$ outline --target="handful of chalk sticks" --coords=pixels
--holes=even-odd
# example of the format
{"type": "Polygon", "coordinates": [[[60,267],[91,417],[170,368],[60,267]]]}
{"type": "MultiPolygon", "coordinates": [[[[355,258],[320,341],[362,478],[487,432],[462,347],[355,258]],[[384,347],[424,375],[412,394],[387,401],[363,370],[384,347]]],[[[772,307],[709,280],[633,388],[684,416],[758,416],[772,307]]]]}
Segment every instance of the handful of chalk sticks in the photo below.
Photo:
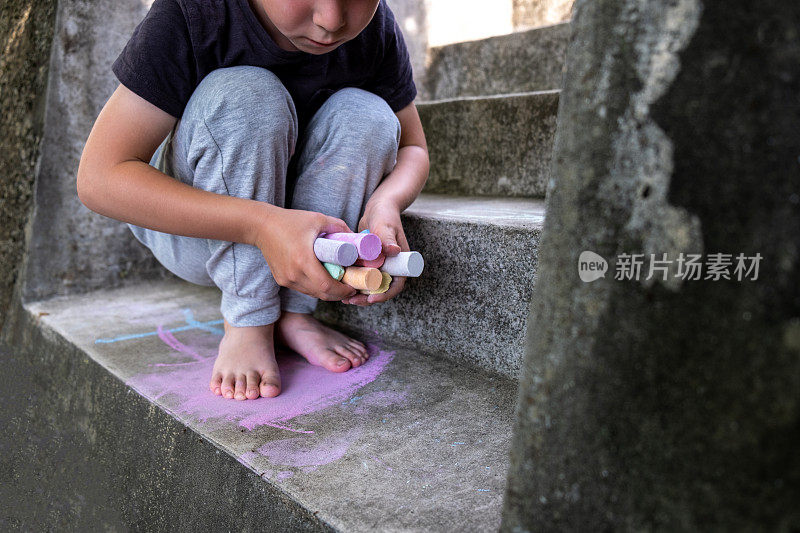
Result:
{"type": "Polygon", "coordinates": [[[401,252],[397,255],[388,257],[381,254],[382,244],[378,236],[366,230],[360,233],[339,233],[323,234],[314,241],[314,253],[333,278],[351,286],[363,294],[379,294],[387,291],[393,276],[419,277],[423,270],[424,262],[421,254],[415,251],[401,252]]]}

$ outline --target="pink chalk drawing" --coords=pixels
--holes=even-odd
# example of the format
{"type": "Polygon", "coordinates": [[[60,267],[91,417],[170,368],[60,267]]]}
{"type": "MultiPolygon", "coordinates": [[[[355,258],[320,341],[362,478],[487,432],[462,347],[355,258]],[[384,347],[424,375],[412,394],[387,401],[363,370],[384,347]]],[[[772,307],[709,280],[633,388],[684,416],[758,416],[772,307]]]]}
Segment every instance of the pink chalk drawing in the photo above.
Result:
{"type": "MultiPolygon", "coordinates": [[[[269,426],[293,432],[311,434],[314,430],[291,427],[288,422],[298,417],[323,410],[351,398],[356,391],[377,379],[394,357],[394,352],[380,350],[376,344],[366,344],[371,357],[365,364],[342,373],[335,373],[309,363],[297,354],[286,352],[277,355],[282,384],[282,392],[278,397],[240,401],[222,398],[213,394],[208,387],[217,350],[218,337],[197,330],[181,333],[188,338],[181,342],[170,332],[159,326],[158,337],[176,352],[170,355],[176,362],[153,364],[159,369],[135,375],[127,384],[150,399],[169,398],[170,409],[177,414],[203,421],[218,419],[236,422],[240,426],[249,430],[259,426],[269,426]],[[185,356],[191,357],[193,361],[185,362],[185,356]]],[[[378,396],[374,403],[402,401],[406,394],[391,393],[385,398],[378,396]]]]}
{"type": "MultiPolygon", "coordinates": [[[[160,339],[166,344],[179,352],[188,354],[196,361],[202,361],[203,357],[199,355],[196,351],[186,346],[175,338],[172,332],[165,330],[160,324],[157,328],[157,332],[160,339]]],[[[170,366],[170,363],[157,363],[153,366],[170,366]]]]}
{"type": "Polygon", "coordinates": [[[283,390],[278,397],[241,401],[227,399],[214,395],[208,388],[222,330],[218,327],[222,320],[203,322],[196,321],[190,309],[183,309],[186,325],[169,328],[159,324],[154,331],[130,334],[94,341],[99,345],[156,337],[171,349],[165,361],[147,364],[150,370],[139,373],[126,381],[128,385],[150,400],[161,400],[164,407],[179,417],[204,422],[211,420],[233,422],[250,431],[262,425],[304,435],[298,437],[273,440],[236,458],[247,466],[264,459],[284,469],[268,469],[262,473],[262,477],[279,481],[287,480],[299,472],[309,473],[342,457],[363,432],[357,421],[371,414],[370,408],[381,409],[405,402],[409,390],[377,390],[355,393],[378,378],[395,357],[395,352],[380,350],[380,338],[366,344],[370,357],[365,364],[342,373],[335,373],[311,364],[296,353],[278,350],[277,357],[283,390]],[[295,418],[317,412],[336,405],[355,415],[357,426],[331,435],[318,435],[311,429],[293,427],[291,423],[295,418]]]}

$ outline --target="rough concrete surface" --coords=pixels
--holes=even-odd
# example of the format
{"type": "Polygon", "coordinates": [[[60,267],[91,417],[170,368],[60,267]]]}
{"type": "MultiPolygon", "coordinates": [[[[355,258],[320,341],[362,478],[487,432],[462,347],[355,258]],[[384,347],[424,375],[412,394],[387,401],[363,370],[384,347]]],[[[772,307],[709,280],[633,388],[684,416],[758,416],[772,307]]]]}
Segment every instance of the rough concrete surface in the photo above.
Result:
{"type": "Polygon", "coordinates": [[[564,58],[570,31],[569,22],[480,40],[432,48],[429,53],[429,62],[424,82],[420,88],[420,100],[434,100],[463,97],[551,90],[560,88],[563,74],[564,58]]]}
{"type": "Polygon", "coordinates": [[[800,434],[800,135],[800,32],[800,3],[770,0],[755,4],[741,0],[722,3],[681,0],[668,4],[650,0],[584,0],[576,3],[554,151],[554,180],[548,191],[547,211],[522,378],[503,531],[578,530],[797,530],[800,526],[800,466],[797,450],[800,434]],[[724,279],[678,280],[614,280],[622,253],[667,253],[674,262],[679,253],[720,253],[762,257],[757,280],[724,279]],[[606,277],[587,284],[578,277],[578,257],[583,250],[592,250],[610,261],[606,277]]]}
{"type": "Polygon", "coordinates": [[[404,229],[411,248],[420,252],[425,260],[425,269],[420,277],[408,279],[402,293],[388,302],[367,307],[348,306],[343,304],[320,302],[316,314],[324,321],[388,335],[397,342],[437,356],[459,361],[516,379],[520,369],[528,307],[536,278],[538,238],[544,217],[543,202],[538,200],[452,197],[424,194],[402,214],[404,229]]]}
{"type": "Polygon", "coordinates": [[[0,353],[6,374],[15,379],[4,379],[0,388],[3,398],[0,413],[0,531],[171,531],[192,532],[204,530],[268,531],[334,531],[278,489],[264,482],[255,472],[241,467],[234,457],[220,451],[214,443],[131,390],[125,383],[23,310],[18,310],[9,336],[0,341],[0,353]]]}
{"type": "Polygon", "coordinates": [[[109,1],[67,0],[59,3],[50,69],[41,157],[36,187],[36,202],[26,265],[24,297],[30,299],[116,285],[138,278],[164,274],[149,252],[137,243],[124,224],[90,212],[77,198],[75,179],[84,143],[99,112],[118,84],[110,69],[112,63],[147,10],[146,4],[138,0],[109,1]]]}
{"type": "MultiPolygon", "coordinates": [[[[16,346],[25,348],[25,357],[10,358],[20,368],[31,404],[23,405],[26,414],[2,412],[13,428],[11,453],[2,455],[3,490],[27,494],[29,507],[10,507],[1,511],[7,524],[19,524],[23,529],[95,526],[126,529],[230,530],[447,531],[487,531],[499,528],[515,389],[513,382],[386,344],[374,335],[366,339],[372,356],[363,366],[337,375],[287,352],[279,355],[283,388],[281,396],[241,402],[214,396],[207,387],[220,336],[217,291],[174,280],[35,303],[19,313],[6,335],[16,346]]],[[[20,392],[14,383],[5,383],[9,394],[20,392]]]]}
{"type": "Polygon", "coordinates": [[[415,80],[419,86],[420,82],[425,76],[428,51],[428,33],[429,29],[427,12],[429,0],[387,0],[388,5],[394,14],[401,31],[408,50],[415,80]]]}
{"type": "Polygon", "coordinates": [[[571,17],[574,0],[513,0],[513,25],[516,30],[568,21],[571,17]]]}
{"type": "Polygon", "coordinates": [[[520,197],[544,197],[550,173],[551,157],[558,104],[558,90],[490,97],[476,97],[426,103],[418,106],[420,116],[426,135],[430,157],[430,173],[424,189],[426,193],[520,197]]]}
{"type": "Polygon", "coordinates": [[[4,0],[0,8],[0,135],[2,139],[0,146],[0,328],[4,320],[18,274],[24,248],[24,230],[31,210],[34,175],[43,126],[44,96],[47,79],[49,53],[53,35],[56,2],[52,0],[34,2],[30,0],[4,0]]]}

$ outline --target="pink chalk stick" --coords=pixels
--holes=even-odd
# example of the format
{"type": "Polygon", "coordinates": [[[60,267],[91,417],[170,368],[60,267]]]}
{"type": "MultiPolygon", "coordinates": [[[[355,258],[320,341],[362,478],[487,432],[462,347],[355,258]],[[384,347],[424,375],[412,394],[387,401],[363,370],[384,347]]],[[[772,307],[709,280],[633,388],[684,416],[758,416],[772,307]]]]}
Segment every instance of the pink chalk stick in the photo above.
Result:
{"type": "Polygon", "coordinates": [[[314,251],[316,256],[320,261],[342,266],[344,267],[352,265],[358,257],[358,251],[356,247],[353,243],[334,240],[326,238],[317,238],[314,243],[314,251]]]}
{"type": "Polygon", "coordinates": [[[380,255],[382,248],[380,239],[377,235],[370,233],[333,233],[324,235],[325,238],[354,244],[358,250],[359,259],[370,260],[374,260],[380,255]]]}
{"type": "Polygon", "coordinates": [[[357,266],[367,267],[374,268],[379,268],[383,265],[386,258],[382,253],[376,259],[372,260],[364,260],[359,258],[354,264],[357,266]]]}

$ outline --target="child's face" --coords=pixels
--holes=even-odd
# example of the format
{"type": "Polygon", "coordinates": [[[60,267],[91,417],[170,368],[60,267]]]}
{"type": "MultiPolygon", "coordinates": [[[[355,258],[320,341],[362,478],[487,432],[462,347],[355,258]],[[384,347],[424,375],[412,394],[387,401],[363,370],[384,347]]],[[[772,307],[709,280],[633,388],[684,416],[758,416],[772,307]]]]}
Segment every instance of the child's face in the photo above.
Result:
{"type": "Polygon", "coordinates": [[[343,43],[356,37],[369,23],[374,15],[380,0],[250,0],[251,5],[272,38],[283,49],[293,51],[299,50],[313,54],[323,54],[333,50],[343,43]]]}

